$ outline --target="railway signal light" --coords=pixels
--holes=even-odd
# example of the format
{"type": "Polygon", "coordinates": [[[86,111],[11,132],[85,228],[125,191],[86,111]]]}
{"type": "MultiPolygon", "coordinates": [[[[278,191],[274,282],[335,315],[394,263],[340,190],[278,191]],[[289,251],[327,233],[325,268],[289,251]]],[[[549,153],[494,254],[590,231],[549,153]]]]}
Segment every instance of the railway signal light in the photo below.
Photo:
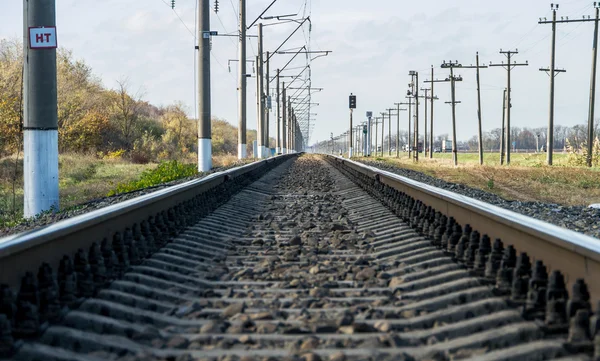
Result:
{"type": "Polygon", "coordinates": [[[349,97],[349,108],[352,109],[356,109],[356,96],[351,93],[351,95],[349,97]]]}

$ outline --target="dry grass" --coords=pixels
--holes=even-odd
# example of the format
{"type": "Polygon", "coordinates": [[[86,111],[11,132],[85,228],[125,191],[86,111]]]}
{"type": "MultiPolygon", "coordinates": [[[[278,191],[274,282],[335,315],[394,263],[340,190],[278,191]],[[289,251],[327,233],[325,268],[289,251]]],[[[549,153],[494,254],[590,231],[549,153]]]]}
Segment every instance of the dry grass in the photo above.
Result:
{"type": "MultiPolygon", "coordinates": [[[[69,208],[91,200],[103,197],[119,183],[124,183],[137,179],[143,171],[154,168],[157,164],[135,164],[127,160],[118,158],[114,159],[98,159],[95,155],[75,154],[61,154],[59,158],[59,171],[60,205],[61,209],[69,208]]],[[[0,159],[0,227],[8,226],[21,221],[23,209],[23,166],[22,154],[17,164],[17,177],[14,183],[15,189],[13,198],[13,178],[15,174],[15,156],[0,159]]],[[[254,161],[250,159],[239,161],[235,155],[221,155],[213,157],[213,164],[214,168],[229,167],[245,164],[254,161]]],[[[189,157],[186,161],[192,163],[196,161],[195,155],[189,157]]]]}
{"type": "MultiPolygon", "coordinates": [[[[133,164],[126,160],[120,159],[101,160],[92,155],[74,154],[62,154],[59,158],[59,179],[60,207],[64,209],[98,198],[103,197],[119,182],[131,180],[137,178],[141,172],[156,166],[156,164],[133,164]]],[[[23,185],[22,158],[18,163],[18,169],[13,202],[13,181],[15,166],[15,156],[0,159],[0,226],[20,221],[23,210],[23,185]]]]}
{"type": "Polygon", "coordinates": [[[499,154],[485,154],[488,161],[479,167],[477,154],[459,154],[459,166],[455,168],[447,154],[442,155],[436,154],[434,159],[425,158],[421,156],[418,163],[413,163],[404,152],[399,159],[387,157],[377,159],[417,171],[451,182],[462,184],[497,194],[505,199],[525,201],[540,201],[568,205],[586,206],[592,203],[600,203],[600,168],[571,167],[566,164],[566,155],[557,154],[553,167],[544,165],[545,154],[512,154],[510,167],[497,165],[499,154]]]}

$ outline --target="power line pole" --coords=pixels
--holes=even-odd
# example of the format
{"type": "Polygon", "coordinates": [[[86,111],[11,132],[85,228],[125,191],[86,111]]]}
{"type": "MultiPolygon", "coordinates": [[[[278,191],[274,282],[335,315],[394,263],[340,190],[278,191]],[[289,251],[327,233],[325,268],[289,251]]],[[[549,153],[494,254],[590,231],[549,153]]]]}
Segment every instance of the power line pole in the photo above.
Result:
{"type": "Polygon", "coordinates": [[[594,116],[595,96],[596,74],[597,51],[598,33],[599,15],[600,7],[600,3],[594,3],[595,10],[595,20],[593,44],[592,67],[592,71],[590,83],[590,96],[589,101],[588,124],[588,138],[587,145],[588,149],[587,156],[587,166],[590,167],[592,166],[592,157],[594,137],[594,116]]]}
{"type": "MultiPolygon", "coordinates": [[[[418,97],[424,99],[424,152],[426,157],[429,149],[429,153],[430,151],[431,153],[431,141],[429,144],[429,148],[428,148],[427,144],[428,140],[427,137],[428,133],[427,129],[427,110],[428,112],[427,104],[427,100],[430,100],[432,105],[434,100],[438,100],[440,98],[433,96],[433,93],[430,97],[427,92],[431,90],[432,89],[425,88],[421,88],[422,91],[424,91],[424,96],[420,96],[418,97]]],[[[433,111],[433,108],[430,110],[433,111]]]]}
{"type": "Polygon", "coordinates": [[[408,154],[410,160],[412,153],[411,135],[412,107],[413,103],[412,102],[412,96],[406,96],[407,100],[408,98],[408,103],[399,103],[402,104],[407,104],[408,106],[408,136],[407,134],[408,154]]]}
{"type": "Polygon", "coordinates": [[[433,120],[434,118],[433,114],[434,112],[434,100],[439,100],[434,94],[434,83],[439,82],[445,82],[450,80],[448,79],[441,80],[439,79],[434,79],[434,67],[432,64],[431,69],[431,80],[425,80],[424,83],[431,83],[431,88],[430,109],[431,107],[430,116],[430,149],[429,156],[432,160],[433,156],[434,132],[433,120]]]}
{"type": "MultiPolygon", "coordinates": [[[[565,70],[561,70],[555,69],[555,44],[556,24],[559,23],[584,22],[589,22],[594,21],[596,25],[595,28],[593,48],[592,82],[590,92],[590,105],[588,117],[588,125],[591,124],[593,128],[593,105],[595,89],[595,76],[596,56],[598,13],[598,6],[596,2],[594,2],[594,6],[596,9],[596,18],[592,19],[590,16],[585,16],[581,19],[571,19],[561,17],[561,20],[556,20],[556,12],[559,8],[559,4],[551,4],[551,10],[553,14],[553,18],[549,21],[545,18],[540,18],[538,24],[552,24],[551,62],[550,69],[541,69],[539,70],[548,72],[550,77],[550,92],[549,121],[547,141],[547,161],[548,165],[552,165],[554,137],[553,138],[554,114],[554,73],[561,72],[565,72],[565,70]],[[590,124],[590,114],[592,119],[590,124]]],[[[591,145],[588,138],[588,150],[590,149],[591,145]]],[[[591,157],[588,162],[591,166],[591,157]]],[[[589,139],[589,135],[594,133],[588,133],[588,137],[589,139]]]]}
{"type": "Polygon", "coordinates": [[[453,163],[456,167],[458,163],[457,160],[457,152],[456,127],[456,115],[455,111],[456,105],[461,103],[460,101],[456,101],[455,81],[462,81],[462,76],[454,76],[453,68],[462,68],[462,65],[457,62],[450,61],[447,63],[444,61],[441,67],[450,69],[450,78],[444,81],[450,81],[451,85],[451,101],[445,103],[451,104],[452,108],[452,143],[453,163]]]}
{"type": "Polygon", "coordinates": [[[24,0],[23,5],[24,16],[23,31],[24,38],[23,45],[24,50],[23,93],[24,187],[24,218],[30,218],[44,211],[50,210],[59,211],[59,194],[57,84],[56,50],[57,46],[56,21],[56,7],[55,0],[46,0],[30,1],[24,0]]]}
{"type": "Polygon", "coordinates": [[[396,110],[393,108],[389,108],[387,109],[388,111],[388,155],[391,156],[391,133],[392,131],[391,124],[392,110],[396,110]]]}
{"type": "Polygon", "coordinates": [[[409,104],[407,103],[394,103],[397,107],[397,123],[396,142],[396,158],[399,158],[400,140],[400,111],[405,111],[408,109],[404,108],[400,108],[400,105],[405,104],[409,104]]]}
{"type": "Polygon", "coordinates": [[[261,150],[262,144],[262,111],[261,92],[260,69],[261,65],[260,64],[261,60],[259,55],[256,55],[255,58],[257,66],[256,87],[256,106],[257,118],[256,143],[256,149],[253,148],[254,152],[253,156],[255,159],[260,158],[262,154],[261,150]]]}
{"type": "Polygon", "coordinates": [[[247,144],[246,133],[247,108],[246,105],[247,95],[246,88],[247,84],[246,63],[246,0],[239,0],[239,49],[238,68],[239,72],[238,77],[238,159],[243,159],[247,157],[246,144],[247,144]]]}
{"type": "Polygon", "coordinates": [[[477,51],[476,54],[476,65],[464,66],[461,68],[476,68],[477,94],[477,98],[478,108],[477,112],[478,116],[478,141],[479,161],[480,165],[483,165],[483,150],[482,127],[482,121],[481,106],[480,73],[480,68],[489,68],[485,65],[479,65],[479,56],[477,51]]]}
{"type": "Polygon", "coordinates": [[[276,82],[276,138],[276,154],[281,154],[281,136],[280,134],[281,128],[280,121],[281,123],[280,104],[280,69],[277,69],[276,82]]]}
{"type": "Polygon", "coordinates": [[[269,60],[270,58],[268,50],[266,53],[265,70],[265,78],[262,79],[265,85],[265,120],[265,132],[264,130],[265,140],[264,142],[265,146],[265,151],[264,155],[266,159],[269,157],[271,152],[270,149],[269,128],[271,104],[270,99],[270,80],[269,82],[270,76],[269,68],[270,62],[269,60]]]}
{"type": "Polygon", "coordinates": [[[258,123],[259,125],[257,130],[258,154],[257,158],[265,158],[265,142],[264,144],[265,136],[265,105],[264,82],[263,41],[263,23],[258,23],[258,37],[257,74],[258,92],[257,92],[259,116],[258,123]]]}
{"type": "Polygon", "coordinates": [[[507,89],[505,88],[503,92],[503,112],[502,117],[501,138],[501,143],[500,150],[501,148],[500,159],[500,165],[504,165],[505,149],[505,126],[506,104],[507,96],[506,98],[507,89]]]}
{"type": "Polygon", "coordinates": [[[349,128],[349,154],[348,158],[352,158],[353,154],[353,147],[352,149],[353,143],[352,144],[353,139],[352,135],[353,123],[353,111],[356,107],[356,96],[351,93],[349,97],[349,107],[350,111],[349,128]]]}
{"type": "Polygon", "coordinates": [[[375,138],[375,146],[373,151],[374,151],[376,157],[377,157],[378,153],[377,147],[378,149],[378,126],[380,117],[375,117],[375,138]]]}
{"type": "Polygon", "coordinates": [[[427,108],[427,104],[428,96],[427,94],[429,89],[425,88],[421,88],[421,89],[424,93],[424,95],[419,97],[424,99],[424,142],[423,146],[424,152],[425,157],[427,157],[427,108]]]}
{"type": "Polygon", "coordinates": [[[498,64],[494,64],[490,63],[489,67],[496,66],[501,66],[507,70],[507,89],[506,122],[506,161],[507,165],[510,164],[510,120],[512,103],[511,102],[511,70],[518,66],[528,66],[528,62],[524,63],[511,63],[511,59],[513,55],[518,54],[518,50],[512,51],[504,51],[500,48],[500,54],[504,54],[507,58],[508,63],[506,64],[502,63],[498,64]]]}
{"type": "Polygon", "coordinates": [[[418,76],[418,72],[414,71],[409,71],[409,76],[411,76],[411,89],[409,95],[413,96],[415,100],[415,108],[414,131],[414,145],[415,149],[413,153],[413,159],[418,162],[418,157],[419,149],[418,145],[419,141],[419,135],[418,131],[419,119],[418,111],[419,111],[418,107],[419,103],[418,98],[419,87],[418,76]]]}
{"type": "Polygon", "coordinates": [[[282,145],[282,154],[287,154],[287,133],[286,128],[287,130],[288,116],[288,112],[286,99],[287,99],[286,95],[286,91],[285,82],[282,82],[282,123],[281,132],[282,142],[281,147],[282,145]]]}
{"type": "Polygon", "coordinates": [[[201,0],[199,3],[198,13],[200,35],[198,33],[199,63],[198,79],[199,89],[198,99],[199,103],[198,106],[200,118],[198,133],[198,172],[204,172],[209,171],[212,167],[212,151],[211,128],[211,91],[210,68],[210,7],[209,0],[201,0]]]}
{"type": "MultiPolygon", "coordinates": [[[[567,70],[561,69],[555,69],[556,38],[556,12],[559,8],[559,4],[551,4],[551,9],[553,16],[551,23],[552,24],[551,57],[550,68],[540,68],[539,71],[544,71],[550,76],[550,91],[549,114],[547,140],[547,164],[552,166],[553,158],[553,149],[554,139],[553,135],[554,131],[554,101],[555,77],[555,73],[564,72],[567,70]]],[[[543,23],[541,18],[539,24],[543,23]]]]}
{"type": "Polygon", "coordinates": [[[381,135],[381,155],[383,158],[384,152],[384,133],[385,133],[384,129],[386,113],[384,112],[379,113],[382,115],[381,120],[382,130],[381,135]]]}

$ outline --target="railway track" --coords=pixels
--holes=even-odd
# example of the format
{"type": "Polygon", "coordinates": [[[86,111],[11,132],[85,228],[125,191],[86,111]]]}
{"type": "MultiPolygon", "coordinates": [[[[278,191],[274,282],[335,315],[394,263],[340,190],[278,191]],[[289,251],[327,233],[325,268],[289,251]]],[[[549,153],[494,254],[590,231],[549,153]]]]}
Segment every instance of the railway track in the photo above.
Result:
{"type": "Polygon", "coordinates": [[[0,354],[15,360],[376,360],[592,360],[600,358],[600,317],[590,304],[599,300],[593,279],[598,276],[593,239],[555,229],[540,222],[527,226],[527,219],[512,216],[469,200],[436,190],[369,167],[332,157],[280,157],[221,174],[111,209],[116,215],[104,210],[72,221],[73,231],[59,224],[51,229],[0,240],[0,279],[6,284],[0,288],[0,354]],[[568,265],[579,256],[586,265],[568,265]],[[494,239],[517,234],[519,238],[494,239]],[[554,247],[564,254],[553,256],[554,247]],[[547,242],[541,250],[537,242],[547,242]]]}

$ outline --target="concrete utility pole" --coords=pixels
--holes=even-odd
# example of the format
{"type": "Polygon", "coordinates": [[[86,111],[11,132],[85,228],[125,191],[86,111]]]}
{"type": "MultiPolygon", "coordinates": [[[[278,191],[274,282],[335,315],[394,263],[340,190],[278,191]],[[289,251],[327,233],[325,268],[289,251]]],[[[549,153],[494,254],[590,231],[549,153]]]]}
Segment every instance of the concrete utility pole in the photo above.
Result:
{"type": "Polygon", "coordinates": [[[210,68],[210,5],[208,0],[202,0],[199,4],[198,12],[199,10],[198,18],[200,23],[198,27],[199,31],[198,38],[199,59],[198,80],[199,87],[198,92],[198,106],[200,118],[198,125],[198,172],[204,172],[209,171],[212,167],[212,151],[211,128],[211,91],[210,68]]]}
{"type": "Polygon", "coordinates": [[[373,151],[374,152],[376,157],[377,157],[378,153],[378,149],[377,151],[378,145],[378,126],[380,117],[375,117],[375,145],[373,151]]]}
{"type": "Polygon", "coordinates": [[[276,115],[277,113],[276,120],[276,154],[281,154],[281,128],[280,121],[281,123],[280,104],[280,69],[277,69],[276,82],[276,115]]]}
{"type": "Polygon", "coordinates": [[[592,157],[594,138],[594,118],[595,96],[596,74],[598,31],[600,3],[594,3],[595,11],[595,23],[594,30],[592,64],[592,70],[590,84],[589,110],[588,113],[588,137],[587,146],[588,150],[587,155],[587,166],[592,167],[592,157]]]}
{"type": "MultiPolygon", "coordinates": [[[[348,158],[352,158],[353,156],[353,147],[352,149],[353,143],[352,144],[353,139],[352,135],[353,123],[353,111],[356,107],[356,96],[351,93],[349,97],[349,107],[350,111],[349,128],[349,147],[348,158]]],[[[309,116],[310,118],[310,113],[309,116]]]]}
{"type": "Polygon", "coordinates": [[[258,22],[258,34],[257,77],[258,90],[257,95],[258,103],[257,101],[259,119],[258,120],[259,125],[257,129],[258,153],[257,158],[263,158],[265,157],[264,153],[266,152],[264,143],[265,137],[265,121],[266,117],[265,112],[264,78],[263,37],[263,24],[258,22]]]}
{"type": "Polygon", "coordinates": [[[411,158],[412,150],[411,138],[411,134],[412,108],[412,96],[406,96],[407,100],[408,98],[408,103],[399,103],[402,104],[407,104],[408,106],[408,135],[407,133],[408,154],[409,158],[411,158]]]}
{"type": "Polygon", "coordinates": [[[387,111],[388,109],[388,155],[391,156],[391,133],[392,131],[391,124],[392,110],[396,110],[392,108],[388,108],[387,111]]]}
{"type": "Polygon", "coordinates": [[[371,152],[372,134],[372,112],[370,111],[368,112],[367,113],[367,133],[365,136],[365,156],[371,156],[371,152]]]}
{"type": "Polygon", "coordinates": [[[409,104],[407,103],[395,103],[393,104],[397,106],[397,123],[396,142],[396,158],[399,158],[400,140],[400,111],[405,111],[408,109],[404,108],[400,108],[400,105],[405,104],[409,104]]]}
{"type": "Polygon", "coordinates": [[[476,68],[477,94],[477,98],[478,108],[477,112],[478,116],[478,140],[479,162],[481,166],[483,163],[483,150],[482,127],[482,117],[481,110],[480,75],[480,70],[478,69],[485,68],[489,67],[485,65],[479,65],[479,56],[477,51],[476,54],[476,65],[464,66],[461,68],[476,68]]]}
{"type": "Polygon", "coordinates": [[[58,211],[59,206],[58,132],[57,95],[57,76],[56,53],[57,44],[56,23],[56,7],[55,0],[43,0],[33,1],[23,0],[23,36],[24,61],[23,98],[24,181],[24,218],[30,218],[42,212],[50,210],[58,211]]]}
{"type": "Polygon", "coordinates": [[[246,63],[246,0],[239,0],[239,40],[238,77],[238,159],[243,159],[247,157],[246,144],[247,144],[246,133],[247,107],[246,106],[247,95],[246,88],[247,84],[246,63]]]}
{"type": "Polygon", "coordinates": [[[286,95],[286,91],[285,82],[283,82],[282,85],[282,125],[281,130],[282,142],[281,147],[282,145],[282,154],[287,154],[287,131],[286,131],[288,124],[287,126],[288,120],[288,112],[286,99],[287,99],[286,95]]]}
{"type": "Polygon", "coordinates": [[[381,153],[382,158],[384,155],[384,129],[386,113],[385,112],[381,112],[382,117],[381,126],[382,124],[381,141],[381,148],[382,146],[381,153]]]}
{"type": "Polygon", "coordinates": [[[501,144],[500,165],[504,165],[505,149],[505,119],[506,111],[507,89],[505,88],[503,92],[503,111],[502,118],[501,139],[501,144]]]}
{"type": "Polygon", "coordinates": [[[453,137],[452,141],[453,163],[456,167],[458,163],[457,160],[457,152],[456,127],[456,115],[455,111],[456,105],[461,103],[460,101],[456,101],[456,94],[455,85],[456,81],[462,81],[462,77],[460,76],[455,77],[453,70],[455,68],[461,68],[463,64],[459,64],[456,60],[456,63],[451,61],[447,62],[444,61],[440,68],[450,68],[450,78],[444,81],[450,81],[451,85],[451,101],[444,103],[451,104],[452,108],[452,131],[453,137]]]}
{"type": "Polygon", "coordinates": [[[271,156],[269,133],[270,111],[270,106],[271,102],[269,101],[270,97],[270,85],[269,87],[270,82],[269,65],[270,65],[269,58],[269,52],[266,52],[265,71],[265,78],[263,78],[263,82],[265,85],[264,93],[265,91],[265,121],[264,125],[265,129],[264,133],[265,139],[264,141],[265,147],[264,157],[267,158],[271,156]]]}
{"type": "Polygon", "coordinates": [[[263,138],[262,133],[262,129],[263,121],[262,123],[263,112],[261,92],[261,81],[260,72],[261,64],[260,55],[255,56],[257,66],[256,87],[256,110],[257,114],[256,118],[257,120],[256,141],[256,148],[252,148],[254,152],[253,157],[257,159],[262,157],[262,142],[263,138]]]}
{"type": "Polygon", "coordinates": [[[506,163],[510,164],[510,124],[511,106],[512,108],[511,99],[511,70],[517,66],[528,66],[528,62],[524,63],[511,63],[511,57],[516,54],[518,54],[518,50],[512,51],[504,51],[500,48],[500,54],[504,54],[507,58],[508,62],[507,64],[494,64],[490,63],[489,67],[496,66],[501,66],[507,70],[507,91],[506,132],[506,163]]]}

